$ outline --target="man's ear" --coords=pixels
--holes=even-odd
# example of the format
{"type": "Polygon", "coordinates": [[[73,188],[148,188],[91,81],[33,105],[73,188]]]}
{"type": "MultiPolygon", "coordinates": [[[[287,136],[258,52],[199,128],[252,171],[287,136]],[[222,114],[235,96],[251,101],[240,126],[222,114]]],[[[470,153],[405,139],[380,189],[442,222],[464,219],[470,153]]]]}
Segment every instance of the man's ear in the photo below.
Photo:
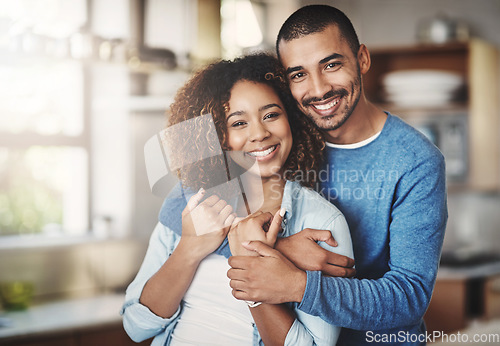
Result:
{"type": "Polygon", "coordinates": [[[367,47],[363,44],[361,44],[357,55],[358,62],[360,69],[360,73],[365,75],[368,71],[371,65],[371,59],[370,54],[367,47]]]}

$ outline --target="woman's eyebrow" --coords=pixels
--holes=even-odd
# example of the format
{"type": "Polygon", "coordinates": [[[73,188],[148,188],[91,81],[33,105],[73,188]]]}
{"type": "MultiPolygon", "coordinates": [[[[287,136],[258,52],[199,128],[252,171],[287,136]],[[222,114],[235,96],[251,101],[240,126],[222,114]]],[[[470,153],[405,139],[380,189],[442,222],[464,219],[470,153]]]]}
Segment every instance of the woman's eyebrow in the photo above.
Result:
{"type": "Polygon", "coordinates": [[[283,108],[279,105],[275,103],[271,103],[273,104],[268,104],[263,106],[259,108],[259,111],[262,111],[273,107],[277,107],[281,109],[283,108]]]}
{"type": "Polygon", "coordinates": [[[230,117],[234,116],[237,116],[245,114],[245,112],[241,111],[236,111],[230,114],[226,117],[226,122],[230,117]]]}
{"type": "MultiPolygon", "coordinates": [[[[283,108],[279,105],[275,103],[270,103],[272,104],[267,104],[259,108],[259,112],[263,111],[270,108],[277,107],[281,109],[283,108]]],[[[246,114],[246,112],[242,111],[237,111],[230,113],[226,118],[226,122],[230,117],[234,116],[238,116],[246,114]]]]}

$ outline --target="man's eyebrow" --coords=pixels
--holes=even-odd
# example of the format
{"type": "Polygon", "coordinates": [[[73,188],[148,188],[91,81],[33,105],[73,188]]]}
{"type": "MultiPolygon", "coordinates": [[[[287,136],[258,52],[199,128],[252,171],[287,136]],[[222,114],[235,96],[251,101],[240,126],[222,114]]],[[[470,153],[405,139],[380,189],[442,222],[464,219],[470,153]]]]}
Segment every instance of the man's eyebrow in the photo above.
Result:
{"type": "MultiPolygon", "coordinates": [[[[331,60],[336,59],[341,59],[345,57],[341,54],[335,53],[332,54],[320,60],[318,64],[319,65],[323,64],[331,60]]],[[[296,66],[294,67],[290,67],[286,69],[286,74],[288,75],[293,72],[302,70],[303,68],[303,66],[296,66]]]]}
{"type": "Polygon", "coordinates": [[[301,70],[304,68],[301,66],[297,66],[295,67],[290,67],[286,69],[286,74],[289,75],[289,74],[294,72],[297,71],[301,70]]]}
{"type": "Polygon", "coordinates": [[[343,55],[336,53],[334,53],[320,60],[319,63],[320,65],[325,63],[331,60],[336,59],[340,59],[344,57],[343,55]]]}
{"type": "Polygon", "coordinates": [[[262,111],[270,108],[277,107],[281,109],[283,108],[279,105],[275,103],[270,103],[272,104],[268,104],[263,106],[259,108],[259,111],[262,111]]]}

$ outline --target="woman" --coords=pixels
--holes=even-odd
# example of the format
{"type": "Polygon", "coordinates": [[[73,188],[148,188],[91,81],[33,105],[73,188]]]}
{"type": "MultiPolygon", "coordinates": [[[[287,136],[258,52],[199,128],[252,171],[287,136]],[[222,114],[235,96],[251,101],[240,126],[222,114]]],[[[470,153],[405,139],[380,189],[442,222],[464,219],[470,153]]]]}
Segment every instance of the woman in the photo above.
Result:
{"type": "Polygon", "coordinates": [[[305,117],[300,117],[275,58],[261,54],[213,64],[198,73],[179,91],[171,108],[170,128],[175,128],[166,139],[177,149],[171,152],[169,162],[171,166],[180,167],[179,176],[184,186],[198,192],[190,198],[182,216],[182,237],[160,223],[153,233],[146,257],[136,278],[129,286],[123,311],[125,331],[137,342],[154,336],[153,345],[209,344],[218,345],[284,344],[289,345],[334,345],[340,328],[329,325],[317,317],[306,315],[291,305],[272,305],[234,300],[226,273],[229,268],[225,257],[213,253],[225,240],[228,233],[231,252],[236,255],[252,255],[241,244],[248,240],[260,240],[273,247],[282,225],[281,236],[288,236],[308,227],[331,230],[339,245],[335,248],[319,244],[330,250],[353,258],[349,232],[343,215],[333,206],[307,187],[315,183],[308,172],[317,170],[323,146],[321,136],[305,117]],[[271,222],[268,229],[257,231],[249,226],[255,218],[271,222]],[[207,132],[212,120],[216,132],[215,141],[207,132]],[[217,195],[209,192],[218,189],[217,195]],[[198,150],[204,154],[196,157],[198,150]]]}

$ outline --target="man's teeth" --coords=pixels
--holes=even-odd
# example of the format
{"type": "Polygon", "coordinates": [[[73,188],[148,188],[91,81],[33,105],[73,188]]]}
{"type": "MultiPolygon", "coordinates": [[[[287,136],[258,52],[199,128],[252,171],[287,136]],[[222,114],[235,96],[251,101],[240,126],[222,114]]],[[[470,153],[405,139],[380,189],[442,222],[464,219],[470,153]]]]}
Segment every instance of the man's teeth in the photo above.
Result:
{"type": "Polygon", "coordinates": [[[251,156],[258,157],[263,157],[268,155],[275,150],[276,146],[273,146],[268,149],[261,151],[257,151],[249,152],[247,153],[251,156]]]}
{"type": "Polygon", "coordinates": [[[314,107],[320,110],[327,110],[335,106],[340,101],[337,99],[327,104],[321,105],[314,105],[314,107]]]}

